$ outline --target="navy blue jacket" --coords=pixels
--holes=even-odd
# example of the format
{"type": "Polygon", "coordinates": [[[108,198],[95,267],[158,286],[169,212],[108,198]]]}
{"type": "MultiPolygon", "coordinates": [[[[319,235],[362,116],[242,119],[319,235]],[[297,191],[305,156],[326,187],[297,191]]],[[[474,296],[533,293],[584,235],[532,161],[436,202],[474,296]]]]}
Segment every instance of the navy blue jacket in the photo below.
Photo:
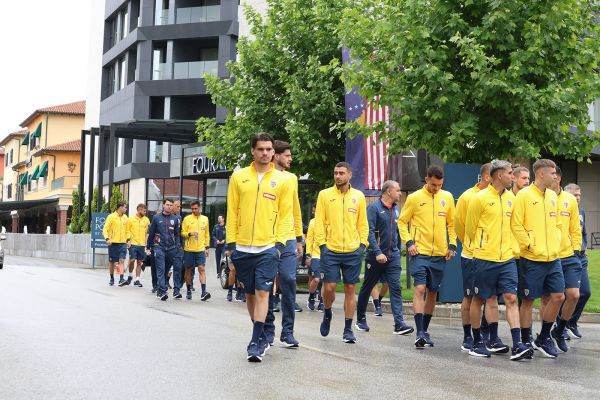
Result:
{"type": "Polygon", "coordinates": [[[221,226],[221,225],[217,223],[213,228],[212,237],[213,235],[213,241],[215,246],[224,246],[224,243],[222,244],[217,245],[217,241],[221,241],[225,240],[226,234],[226,229],[225,225],[221,226]]]}
{"type": "Polygon", "coordinates": [[[581,228],[582,230],[582,247],[581,251],[585,251],[587,247],[587,239],[586,224],[586,220],[585,211],[582,207],[579,210],[581,228]]]}
{"type": "Polygon", "coordinates": [[[148,248],[152,248],[155,246],[159,246],[165,250],[170,250],[174,248],[181,248],[181,221],[179,216],[175,215],[164,215],[163,213],[159,213],[153,216],[149,230],[147,246],[148,248]]]}
{"type": "Polygon", "coordinates": [[[380,199],[368,205],[367,210],[367,215],[369,227],[369,233],[368,238],[370,255],[377,256],[384,253],[388,258],[394,253],[399,251],[399,234],[397,224],[399,213],[398,206],[394,202],[391,208],[386,207],[384,203],[380,199]]]}

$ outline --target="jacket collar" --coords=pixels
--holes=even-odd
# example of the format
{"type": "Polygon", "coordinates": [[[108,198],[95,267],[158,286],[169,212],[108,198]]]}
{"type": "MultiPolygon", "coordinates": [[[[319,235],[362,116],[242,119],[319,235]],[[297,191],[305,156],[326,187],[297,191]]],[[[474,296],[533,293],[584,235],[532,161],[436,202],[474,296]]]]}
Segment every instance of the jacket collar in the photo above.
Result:
{"type": "MultiPolygon", "coordinates": [[[[250,169],[253,173],[254,174],[258,176],[258,172],[254,161],[252,161],[250,165],[251,168],[250,169]]],[[[267,174],[271,172],[275,169],[274,163],[270,162],[269,165],[269,169],[264,173],[267,174]]]]}
{"type": "Polygon", "coordinates": [[[434,196],[434,194],[433,194],[427,190],[427,185],[425,184],[422,189],[423,192],[427,195],[433,198],[434,196]]]}
{"type": "Polygon", "coordinates": [[[379,201],[382,207],[386,209],[390,209],[390,210],[395,208],[397,204],[398,203],[394,202],[392,203],[390,208],[385,204],[380,195],[379,200],[379,201]]]}
{"type": "MultiPolygon", "coordinates": [[[[343,193],[339,190],[335,184],[334,185],[333,187],[336,193],[343,196],[345,194],[343,193]]],[[[349,182],[349,187],[347,192],[346,193],[346,194],[350,192],[352,188],[351,184],[349,182]]]]}

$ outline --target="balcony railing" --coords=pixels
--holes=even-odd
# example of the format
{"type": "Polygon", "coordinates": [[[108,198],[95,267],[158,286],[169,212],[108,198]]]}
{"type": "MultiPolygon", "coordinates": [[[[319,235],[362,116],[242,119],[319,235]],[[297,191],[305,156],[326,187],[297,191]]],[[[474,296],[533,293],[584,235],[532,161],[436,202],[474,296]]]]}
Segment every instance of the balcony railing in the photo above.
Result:
{"type": "Polygon", "coordinates": [[[211,60],[209,61],[181,62],[174,63],[174,79],[178,79],[201,78],[206,74],[217,75],[218,71],[218,60],[211,60]]]}
{"type": "Polygon", "coordinates": [[[168,24],[168,9],[164,9],[155,15],[155,25],[164,25],[168,24]]]}
{"type": "Polygon", "coordinates": [[[170,79],[170,76],[168,76],[167,71],[167,63],[158,63],[160,64],[154,66],[152,73],[152,80],[159,80],[170,79]]]}
{"type": "Polygon", "coordinates": [[[64,176],[53,180],[51,184],[51,190],[55,190],[64,188],[71,189],[72,189],[78,186],[79,182],[79,176],[64,176]]]}
{"type": "Polygon", "coordinates": [[[220,21],[220,5],[214,5],[212,6],[204,6],[196,7],[178,8],[176,11],[176,23],[179,24],[192,23],[207,22],[220,21]]]}

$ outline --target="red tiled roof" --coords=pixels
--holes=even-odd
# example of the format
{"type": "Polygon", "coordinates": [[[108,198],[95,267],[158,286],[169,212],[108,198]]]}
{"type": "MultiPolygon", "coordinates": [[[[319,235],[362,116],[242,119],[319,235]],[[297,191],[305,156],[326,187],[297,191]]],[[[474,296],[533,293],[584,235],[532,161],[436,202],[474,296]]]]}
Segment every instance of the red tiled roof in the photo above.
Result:
{"type": "Polygon", "coordinates": [[[81,139],[72,141],[47,147],[40,149],[32,155],[37,156],[53,152],[77,152],[81,151],[81,139]]]}
{"type": "Polygon", "coordinates": [[[86,104],[85,101],[79,101],[70,103],[42,108],[36,110],[19,125],[24,127],[34,118],[39,114],[43,113],[64,114],[81,115],[85,115],[85,108],[86,104]]]}
{"type": "Polygon", "coordinates": [[[7,135],[1,140],[0,141],[0,146],[4,146],[10,139],[15,138],[20,138],[24,136],[27,132],[27,130],[25,129],[17,131],[13,132],[12,132],[7,135]]]}

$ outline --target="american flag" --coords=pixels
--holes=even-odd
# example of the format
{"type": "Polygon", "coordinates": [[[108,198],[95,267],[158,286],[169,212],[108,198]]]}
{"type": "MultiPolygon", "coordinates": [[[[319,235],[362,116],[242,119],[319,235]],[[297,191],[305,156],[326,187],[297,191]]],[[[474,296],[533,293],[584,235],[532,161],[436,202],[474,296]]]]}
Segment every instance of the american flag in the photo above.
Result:
{"type": "MultiPolygon", "coordinates": [[[[382,133],[374,130],[369,137],[364,138],[365,142],[364,150],[365,152],[365,188],[372,190],[380,190],[384,181],[386,180],[388,168],[388,149],[389,145],[388,141],[379,139],[382,133]]],[[[361,117],[367,127],[378,123],[384,121],[386,125],[389,123],[389,109],[387,106],[383,107],[378,106],[379,95],[373,101],[367,102],[366,106],[361,117]]]]}

